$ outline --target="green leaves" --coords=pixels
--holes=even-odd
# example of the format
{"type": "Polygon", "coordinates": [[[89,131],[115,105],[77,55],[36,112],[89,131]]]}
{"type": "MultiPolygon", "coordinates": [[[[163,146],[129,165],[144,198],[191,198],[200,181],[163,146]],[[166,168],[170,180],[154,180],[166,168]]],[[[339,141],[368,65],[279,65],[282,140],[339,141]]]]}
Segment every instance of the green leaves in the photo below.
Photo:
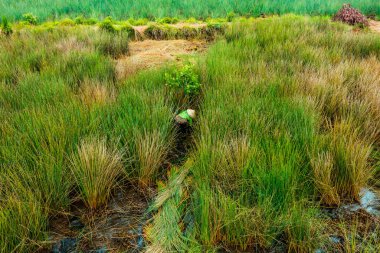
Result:
{"type": "Polygon", "coordinates": [[[31,13],[25,13],[27,14],[23,14],[23,20],[29,24],[32,25],[37,25],[38,21],[37,16],[36,16],[31,13]]]}
{"type": "Polygon", "coordinates": [[[194,71],[192,66],[190,65],[185,65],[184,67],[171,74],[167,73],[166,72],[165,77],[166,85],[169,87],[173,89],[179,90],[183,90],[184,94],[188,96],[191,96],[199,94],[201,87],[201,85],[199,81],[199,77],[194,71]]]}

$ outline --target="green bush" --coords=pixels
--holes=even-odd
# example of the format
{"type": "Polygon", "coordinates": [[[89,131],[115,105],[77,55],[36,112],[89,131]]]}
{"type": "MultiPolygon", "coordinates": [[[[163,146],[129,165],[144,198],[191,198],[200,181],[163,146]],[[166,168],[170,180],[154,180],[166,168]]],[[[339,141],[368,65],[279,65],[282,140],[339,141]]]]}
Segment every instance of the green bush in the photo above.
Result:
{"type": "Polygon", "coordinates": [[[1,29],[2,33],[3,33],[7,36],[11,35],[13,32],[12,28],[10,24],[6,18],[4,17],[2,18],[1,29]]]}
{"type": "Polygon", "coordinates": [[[60,23],[60,25],[67,26],[75,26],[76,22],[73,20],[69,18],[67,18],[63,19],[60,23]]]}
{"type": "Polygon", "coordinates": [[[38,21],[37,17],[31,13],[25,13],[27,14],[23,14],[23,20],[29,24],[32,25],[37,25],[38,21]]]}
{"type": "Polygon", "coordinates": [[[79,16],[74,19],[75,24],[80,25],[95,25],[98,21],[94,18],[86,18],[82,15],[79,16]]]}
{"type": "Polygon", "coordinates": [[[199,94],[201,87],[201,85],[199,81],[199,77],[194,71],[192,66],[190,65],[185,65],[184,67],[170,74],[166,72],[165,77],[166,85],[171,88],[174,89],[183,91],[185,95],[191,96],[199,94]]]}
{"type": "Polygon", "coordinates": [[[227,16],[227,20],[228,22],[232,22],[233,20],[236,16],[236,14],[232,11],[228,13],[227,16]]]}
{"type": "Polygon", "coordinates": [[[74,19],[75,24],[84,24],[85,20],[85,17],[84,19],[83,15],[79,16],[74,19]]]}
{"type": "Polygon", "coordinates": [[[88,19],[86,18],[82,15],[79,16],[74,19],[75,24],[80,25],[80,24],[87,25],[93,25],[97,23],[97,20],[94,18],[88,18],[88,19]]]}
{"type": "Polygon", "coordinates": [[[97,19],[93,18],[87,18],[89,19],[84,19],[84,23],[83,24],[89,25],[93,25],[97,23],[98,22],[97,19]]]}
{"type": "Polygon", "coordinates": [[[118,30],[113,26],[113,21],[111,17],[108,17],[106,18],[101,22],[100,27],[102,30],[112,33],[114,33],[118,30]]]}

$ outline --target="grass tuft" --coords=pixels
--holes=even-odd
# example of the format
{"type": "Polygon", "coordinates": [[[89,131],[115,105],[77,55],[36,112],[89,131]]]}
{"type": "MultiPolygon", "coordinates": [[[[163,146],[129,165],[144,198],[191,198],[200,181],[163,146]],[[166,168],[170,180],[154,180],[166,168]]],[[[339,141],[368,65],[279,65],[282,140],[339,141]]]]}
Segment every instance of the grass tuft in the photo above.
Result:
{"type": "Polygon", "coordinates": [[[84,201],[89,208],[96,209],[106,204],[111,194],[112,190],[115,186],[118,178],[123,175],[124,170],[122,162],[123,156],[115,147],[107,147],[106,140],[94,139],[92,140],[82,141],[77,150],[77,154],[74,154],[71,160],[72,165],[71,170],[73,174],[80,198],[84,201]]]}

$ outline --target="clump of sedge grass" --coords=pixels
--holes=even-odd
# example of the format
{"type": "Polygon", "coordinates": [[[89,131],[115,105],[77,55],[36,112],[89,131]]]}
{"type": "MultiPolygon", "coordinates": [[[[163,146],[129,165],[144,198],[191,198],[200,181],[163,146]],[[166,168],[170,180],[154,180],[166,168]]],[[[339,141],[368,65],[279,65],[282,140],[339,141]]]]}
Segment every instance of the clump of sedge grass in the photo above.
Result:
{"type": "Polygon", "coordinates": [[[152,133],[146,133],[142,132],[137,134],[136,139],[136,153],[135,158],[137,162],[138,166],[138,180],[141,187],[145,188],[152,185],[157,177],[160,168],[165,160],[167,156],[168,151],[168,147],[170,147],[170,140],[161,137],[161,133],[157,131],[153,131],[152,133]],[[166,142],[169,141],[169,143],[166,142]]]}
{"type": "Polygon", "coordinates": [[[114,27],[113,22],[113,21],[111,17],[108,17],[106,18],[101,22],[99,26],[100,28],[101,29],[107,32],[112,33],[114,33],[118,30],[114,27]]]}
{"type": "Polygon", "coordinates": [[[1,33],[2,33],[7,36],[10,36],[13,32],[13,30],[10,24],[7,19],[8,18],[2,17],[1,23],[0,26],[1,30],[0,28],[1,33]]]}
{"type": "Polygon", "coordinates": [[[93,43],[95,47],[95,49],[102,53],[102,54],[109,55],[114,58],[116,58],[121,55],[126,54],[129,52],[128,42],[130,38],[130,31],[125,31],[127,32],[121,32],[116,34],[112,34],[107,32],[103,32],[94,38],[93,43]]]}
{"type": "Polygon", "coordinates": [[[77,153],[72,156],[71,163],[72,163],[71,170],[75,180],[75,184],[78,189],[79,196],[89,208],[94,209],[106,204],[111,194],[112,189],[115,187],[117,180],[123,173],[122,153],[113,147],[108,147],[105,140],[95,139],[83,141],[77,149],[77,153]]]}

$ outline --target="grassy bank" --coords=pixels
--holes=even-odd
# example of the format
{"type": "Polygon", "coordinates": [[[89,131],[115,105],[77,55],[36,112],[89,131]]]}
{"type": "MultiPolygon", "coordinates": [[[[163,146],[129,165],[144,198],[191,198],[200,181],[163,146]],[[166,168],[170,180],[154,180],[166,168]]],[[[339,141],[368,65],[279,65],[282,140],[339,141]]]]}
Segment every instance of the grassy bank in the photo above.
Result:
{"type": "MultiPolygon", "coordinates": [[[[252,23],[236,23],[226,37],[226,41],[218,42],[209,52],[202,66],[204,94],[197,126],[195,148],[187,164],[178,172],[174,170],[167,185],[163,185],[154,207],[158,209],[153,222],[146,232],[152,243],[149,249],[153,252],[212,252],[222,247],[232,251],[261,251],[272,248],[285,252],[311,252],[321,247],[330,252],[326,231],[327,222],[319,213],[318,206],[334,206],[358,200],[360,188],[366,186],[378,166],[379,134],[380,125],[379,94],[380,39],[377,35],[361,33],[354,35],[349,27],[339,24],[332,24],[328,19],[287,16],[286,17],[257,20],[252,23]],[[188,177],[183,179],[186,172],[188,177]]],[[[353,243],[350,252],[358,252],[363,249],[353,243]]],[[[375,242],[363,250],[369,250],[380,247],[375,242]]]]}
{"type": "MultiPolygon", "coordinates": [[[[0,3],[1,14],[9,18],[20,20],[24,13],[32,13],[38,16],[40,20],[55,19],[65,17],[75,17],[79,15],[84,15],[99,18],[103,18],[110,15],[118,19],[126,19],[131,17],[138,18],[148,18],[152,19],[165,16],[185,18],[194,17],[198,18],[217,17],[225,17],[228,13],[233,12],[242,15],[252,15],[256,16],[262,13],[269,14],[284,14],[290,12],[300,14],[323,15],[329,15],[334,13],[347,1],[341,0],[324,1],[316,0],[309,1],[305,0],[283,0],[279,1],[259,0],[249,0],[243,1],[223,0],[225,1],[215,0],[204,1],[196,0],[178,0],[174,1],[162,0],[153,1],[139,0],[124,1],[120,0],[102,1],[98,0],[89,2],[69,1],[58,0],[60,1],[45,0],[31,1],[32,0],[22,1],[2,0],[0,3]]],[[[349,2],[355,7],[367,14],[380,14],[380,7],[377,0],[353,0],[349,2]]]]}

